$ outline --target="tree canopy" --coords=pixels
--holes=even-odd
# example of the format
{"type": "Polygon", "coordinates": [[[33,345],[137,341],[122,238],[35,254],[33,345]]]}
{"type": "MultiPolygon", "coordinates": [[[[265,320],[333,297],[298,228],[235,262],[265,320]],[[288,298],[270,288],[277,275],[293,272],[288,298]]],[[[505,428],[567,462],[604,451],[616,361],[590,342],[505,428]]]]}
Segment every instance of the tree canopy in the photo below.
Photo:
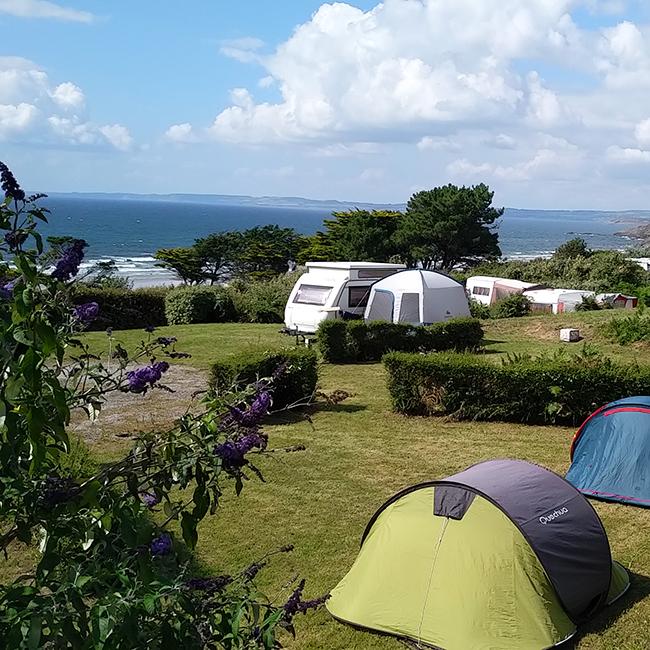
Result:
{"type": "Polygon", "coordinates": [[[372,211],[355,209],[350,211],[333,212],[333,218],[324,220],[325,230],[310,238],[308,246],[303,249],[301,256],[304,260],[321,261],[339,261],[344,260],[386,262],[399,253],[394,237],[403,216],[401,212],[377,210],[372,211]]]}
{"type": "Polygon", "coordinates": [[[403,260],[412,267],[419,264],[424,268],[450,270],[459,263],[474,264],[482,260],[499,257],[501,253],[498,243],[498,234],[493,227],[496,221],[505,212],[503,208],[493,208],[492,203],[494,194],[485,183],[470,187],[449,185],[415,193],[409,200],[406,212],[401,220],[394,238],[400,249],[403,260]]]}

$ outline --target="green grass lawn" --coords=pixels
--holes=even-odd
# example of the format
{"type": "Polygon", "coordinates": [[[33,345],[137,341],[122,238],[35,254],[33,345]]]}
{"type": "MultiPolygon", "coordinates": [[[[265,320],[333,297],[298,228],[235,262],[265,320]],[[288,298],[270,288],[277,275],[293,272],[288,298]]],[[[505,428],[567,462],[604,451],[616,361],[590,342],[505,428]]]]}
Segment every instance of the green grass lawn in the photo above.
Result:
{"type": "MultiPolygon", "coordinates": [[[[178,338],[177,350],[192,354],[192,358],[182,362],[197,368],[206,369],[217,359],[231,355],[261,349],[276,349],[282,346],[294,346],[294,339],[280,333],[281,326],[277,324],[261,325],[229,323],[221,324],[171,326],[157,328],[151,337],[174,336],[178,338]]],[[[142,330],[127,330],[114,333],[114,340],[123,344],[127,349],[132,350],[142,341],[147,339],[149,335],[142,330]]],[[[91,332],[85,335],[85,340],[89,343],[96,354],[106,354],[108,350],[108,338],[104,332],[91,332]]]]}
{"type": "MultiPolygon", "coordinates": [[[[239,498],[229,494],[217,515],[202,523],[198,555],[207,572],[221,573],[245,567],[271,550],[290,543],[296,548],[289,556],[279,556],[263,574],[263,587],[280,601],[288,595],[287,580],[297,574],[307,578],[307,596],[317,596],[333,588],[354,561],[364,527],[377,508],[400,488],[425,480],[443,477],[484,459],[507,457],[531,460],[563,474],[567,470],[572,429],[492,423],[456,423],[433,418],[408,418],[391,413],[382,364],[340,366],[323,365],[321,369],[322,390],[344,389],[354,396],[336,407],[320,406],[309,422],[292,418],[268,427],[272,448],[304,443],[306,452],[271,454],[260,461],[267,483],[251,480],[239,498]]],[[[633,585],[627,596],[582,629],[581,636],[570,647],[605,650],[649,648],[650,640],[650,510],[612,504],[594,503],[607,529],[614,557],[633,573],[633,585]]],[[[518,351],[536,352],[560,347],[557,332],[561,326],[579,326],[584,332],[587,340],[599,344],[609,355],[628,360],[650,358],[647,348],[624,348],[605,342],[597,331],[597,323],[611,315],[610,311],[572,316],[538,317],[486,323],[490,349],[501,354],[518,351]]],[[[179,336],[179,348],[194,355],[188,364],[205,370],[213,360],[236,352],[293,343],[278,333],[278,325],[207,325],[160,328],[159,334],[179,336]]],[[[325,610],[297,619],[297,640],[285,639],[287,647],[295,649],[396,649],[403,647],[397,640],[358,631],[334,621],[325,610]]],[[[131,345],[141,339],[142,332],[118,332],[115,337],[131,345]]],[[[87,336],[97,351],[105,345],[105,334],[94,333],[87,336]]],[[[106,455],[106,439],[101,448],[106,455]]]]}

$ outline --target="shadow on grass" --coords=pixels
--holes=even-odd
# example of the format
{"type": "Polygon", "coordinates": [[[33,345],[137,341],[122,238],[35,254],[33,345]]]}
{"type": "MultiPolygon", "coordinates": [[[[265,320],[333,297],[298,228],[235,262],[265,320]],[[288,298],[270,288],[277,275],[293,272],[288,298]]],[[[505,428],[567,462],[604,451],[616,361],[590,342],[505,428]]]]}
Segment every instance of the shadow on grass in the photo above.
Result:
{"type": "Polygon", "coordinates": [[[584,636],[590,633],[597,633],[602,632],[612,625],[614,621],[637,603],[650,596],[650,578],[644,575],[628,571],[631,583],[627,592],[617,601],[610,606],[606,607],[594,618],[585,624],[581,625],[576,636],[560,647],[568,649],[576,648],[584,636]]]}
{"type": "Polygon", "coordinates": [[[363,405],[343,404],[328,404],[323,402],[319,402],[308,407],[281,411],[270,414],[265,421],[269,425],[287,425],[309,420],[314,414],[323,412],[330,413],[347,413],[349,414],[367,410],[367,406],[363,405]]]}

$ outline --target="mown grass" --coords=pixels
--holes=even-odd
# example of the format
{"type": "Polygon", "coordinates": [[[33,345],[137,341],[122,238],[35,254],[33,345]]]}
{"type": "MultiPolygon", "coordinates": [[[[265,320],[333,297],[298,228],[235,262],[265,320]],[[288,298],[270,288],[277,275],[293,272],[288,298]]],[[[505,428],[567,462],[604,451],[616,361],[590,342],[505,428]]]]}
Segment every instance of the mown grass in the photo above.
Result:
{"type": "MultiPolygon", "coordinates": [[[[296,545],[293,554],[276,559],[262,575],[264,589],[280,601],[290,590],[286,581],[294,575],[306,576],[308,596],[322,594],[336,585],[354,561],[363,529],[375,510],[400,488],[423,480],[446,476],[484,459],[503,457],[527,459],[564,474],[569,465],[569,444],[574,431],[567,428],[472,422],[458,423],[432,418],[408,418],[391,413],[382,364],[339,366],[324,365],[321,369],[321,388],[326,391],[342,389],[354,395],[337,406],[320,405],[309,421],[292,417],[268,426],[272,448],[304,444],[305,452],[277,452],[259,460],[267,482],[249,481],[240,497],[228,494],[216,516],[203,521],[197,558],[207,571],[219,573],[241,569],[273,549],[289,543],[296,545]]],[[[582,650],[645,649],[650,645],[650,510],[595,502],[609,535],[613,555],[634,574],[632,589],[625,598],[582,628],[581,636],[571,645],[582,650]]],[[[644,360],[642,348],[623,348],[605,341],[598,332],[598,323],[613,316],[610,311],[567,316],[537,317],[485,323],[486,334],[495,359],[508,352],[538,352],[568,346],[559,342],[559,327],[579,326],[588,342],[597,343],[608,355],[624,360],[644,360]]],[[[204,371],[214,359],[245,350],[293,343],[279,334],[277,325],[209,325],[161,328],[157,335],[177,335],[180,348],[194,355],[188,364],[204,371]]],[[[297,620],[297,640],[285,639],[286,646],[295,650],[396,649],[403,647],[397,640],[362,632],[336,622],[324,610],[297,620]]],[[[120,444],[100,435],[95,452],[105,458],[120,444]]],[[[142,332],[116,332],[116,338],[129,345],[139,342],[142,332]]],[[[87,338],[98,351],[105,342],[103,333],[87,334],[87,338]]],[[[14,574],[15,566],[0,564],[3,575],[14,574]]],[[[29,554],[18,562],[22,571],[30,563],[29,554]]],[[[196,370],[197,383],[205,382],[205,372],[196,370]]],[[[113,422],[105,428],[111,431],[121,424],[113,422]]],[[[131,416],[125,411],[123,424],[131,416]]]]}

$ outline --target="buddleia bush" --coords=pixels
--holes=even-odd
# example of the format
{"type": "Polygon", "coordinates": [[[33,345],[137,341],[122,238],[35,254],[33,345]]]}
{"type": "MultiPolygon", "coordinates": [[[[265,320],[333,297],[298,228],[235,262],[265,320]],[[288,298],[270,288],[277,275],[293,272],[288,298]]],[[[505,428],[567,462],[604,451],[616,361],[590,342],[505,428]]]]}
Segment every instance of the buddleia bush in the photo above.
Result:
{"type": "Polygon", "coordinates": [[[273,408],[273,378],[259,377],[254,386],[241,386],[234,392],[208,396],[167,431],[143,434],[124,458],[98,468],[84,462],[84,452],[68,436],[71,413],[80,409],[95,419],[109,395],[117,390],[136,398],[162,388],[171,363],[180,356],[175,338],[157,336],[150,327],[138,348],[130,353],[109,338],[111,356],[102,359],[90,351],[78,335],[101,314],[97,301],[74,305],[69,294],[87,245],[82,239],[69,242],[56,260],[45,262],[37,223],[47,220],[47,210],[37,206],[40,196],[27,197],[7,167],[0,162],[0,182],[5,199],[0,203],[0,454],[0,549],[11,563],[25,546],[35,554],[34,566],[16,580],[0,584],[0,648],[61,648],[119,650],[130,648],[280,648],[280,630],[293,631],[293,617],[321,604],[325,598],[303,601],[304,581],[290,583],[282,596],[269,601],[254,584],[273,553],[234,573],[196,576],[192,553],[199,539],[199,522],[221,509],[221,497],[229,491],[240,492],[248,478],[262,477],[255,460],[269,451],[269,439],[263,428],[264,418],[273,408]]]}

